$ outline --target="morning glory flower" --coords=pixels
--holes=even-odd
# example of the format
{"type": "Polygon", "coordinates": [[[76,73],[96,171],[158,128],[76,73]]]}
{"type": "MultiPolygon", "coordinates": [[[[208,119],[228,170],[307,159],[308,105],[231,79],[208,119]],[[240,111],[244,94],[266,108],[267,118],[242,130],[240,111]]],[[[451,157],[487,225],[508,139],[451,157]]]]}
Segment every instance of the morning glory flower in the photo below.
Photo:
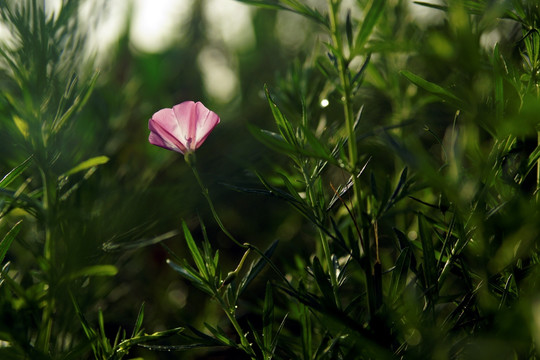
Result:
{"type": "Polygon", "coordinates": [[[148,127],[150,131],[149,142],[154,145],[186,155],[191,153],[201,146],[215,126],[220,122],[219,116],[215,113],[209,110],[200,102],[186,101],[169,108],[162,109],[155,113],[149,121],[148,127]]]}

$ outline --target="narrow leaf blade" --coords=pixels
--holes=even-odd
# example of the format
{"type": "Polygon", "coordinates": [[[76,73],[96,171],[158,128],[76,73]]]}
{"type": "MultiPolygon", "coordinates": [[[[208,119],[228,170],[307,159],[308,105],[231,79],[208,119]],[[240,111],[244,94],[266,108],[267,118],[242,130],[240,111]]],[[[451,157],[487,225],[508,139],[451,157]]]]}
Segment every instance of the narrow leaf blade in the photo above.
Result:
{"type": "Polygon", "coordinates": [[[61,176],[69,176],[84,170],[107,163],[110,159],[106,156],[98,156],[84,161],[79,164],[66,172],[61,176]]]}
{"type": "Polygon", "coordinates": [[[437,265],[434,248],[431,235],[428,229],[428,225],[424,215],[423,214],[419,214],[418,218],[420,238],[421,239],[423,256],[423,267],[425,274],[427,289],[427,294],[431,297],[432,301],[436,295],[437,291],[437,265]]]}
{"type": "Polygon", "coordinates": [[[267,350],[271,347],[272,341],[272,328],[274,313],[274,308],[273,293],[271,285],[269,281],[266,286],[266,290],[264,303],[263,310],[263,338],[264,346],[267,350]]]}
{"type": "Polygon", "coordinates": [[[363,22],[356,40],[355,48],[357,52],[361,50],[367,41],[380,17],[384,9],[387,0],[373,0],[370,8],[363,22]]]}
{"type": "Polygon", "coordinates": [[[202,276],[206,276],[206,267],[202,256],[186,224],[183,220],[182,225],[184,234],[188,247],[198,269],[202,276]]]}
{"type": "Polygon", "coordinates": [[[22,220],[20,220],[20,221],[16,223],[4,237],[0,243],[0,263],[1,265],[7,252],[13,241],[19,232],[20,230],[20,226],[22,222],[22,220]]]}
{"type": "Polygon", "coordinates": [[[446,101],[462,109],[466,108],[465,102],[460,99],[455,95],[449,91],[438,85],[428,81],[420,77],[409,71],[403,70],[399,73],[406,77],[410,81],[416,85],[446,101]]]}
{"type": "Polygon", "coordinates": [[[30,166],[33,156],[30,156],[24,161],[19,165],[13,169],[0,180],[0,187],[6,188],[4,187],[6,187],[14,180],[25,170],[30,166]]]}

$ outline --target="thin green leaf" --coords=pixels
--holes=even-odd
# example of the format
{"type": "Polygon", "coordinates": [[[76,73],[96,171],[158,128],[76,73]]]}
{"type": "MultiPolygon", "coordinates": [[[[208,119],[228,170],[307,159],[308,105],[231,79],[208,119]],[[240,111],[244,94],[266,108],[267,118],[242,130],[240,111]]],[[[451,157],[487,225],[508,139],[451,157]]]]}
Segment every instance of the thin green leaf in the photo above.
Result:
{"type": "Polygon", "coordinates": [[[427,293],[431,301],[435,300],[437,293],[437,265],[431,233],[428,229],[428,225],[425,216],[421,212],[418,216],[419,235],[422,244],[423,260],[423,267],[426,281],[427,293]]]}
{"type": "Polygon", "coordinates": [[[405,285],[411,261],[410,247],[405,247],[400,253],[393,269],[389,292],[389,297],[392,299],[396,299],[401,293],[405,285]]]}
{"type": "Polygon", "coordinates": [[[272,98],[269,91],[267,85],[265,85],[264,90],[273,116],[280,133],[287,142],[292,145],[298,148],[298,143],[295,132],[290,122],[284,115],[279,108],[272,98]]]}
{"type": "Polygon", "coordinates": [[[448,11],[448,6],[445,6],[427,2],[418,1],[414,1],[414,5],[415,4],[443,11],[448,11]]]}
{"type": "Polygon", "coordinates": [[[331,153],[325,146],[312,132],[309,128],[302,126],[302,132],[308,144],[312,149],[314,153],[317,157],[321,159],[326,160],[337,165],[337,161],[332,157],[331,153]]]}
{"type": "Polygon", "coordinates": [[[4,265],[3,266],[0,271],[0,287],[2,286],[8,273],[10,266],[11,263],[9,261],[4,265]]]}
{"type": "MultiPolygon", "coordinates": [[[[246,274],[240,283],[239,288],[239,295],[243,292],[251,282],[262,270],[266,264],[266,259],[261,256],[258,260],[252,263],[246,274]]],[[[270,245],[264,252],[264,254],[267,259],[271,258],[271,257],[275,250],[277,246],[279,241],[275,239],[270,245]]]]}
{"type": "Polygon", "coordinates": [[[153,351],[171,352],[172,351],[184,351],[198,348],[222,346],[222,344],[215,344],[195,343],[190,344],[174,345],[157,345],[139,344],[137,345],[143,348],[153,351]]]}
{"type": "Polygon", "coordinates": [[[497,123],[503,122],[504,109],[505,103],[504,92],[503,79],[501,69],[505,66],[499,63],[505,61],[501,57],[499,50],[499,44],[497,43],[493,51],[492,61],[494,68],[494,90],[495,112],[495,116],[497,123]]]}
{"type": "Polygon", "coordinates": [[[105,242],[102,246],[102,250],[107,251],[128,250],[137,249],[152,245],[157,244],[163,241],[174,237],[178,235],[180,231],[173,230],[151,238],[144,238],[136,240],[133,240],[130,238],[126,240],[118,240],[118,238],[105,242]]]}
{"type": "Polygon", "coordinates": [[[311,8],[296,0],[282,0],[285,4],[278,2],[263,0],[236,0],[243,3],[244,3],[262,8],[280,10],[290,11],[305,17],[314,21],[324,26],[328,27],[328,21],[320,12],[315,9],[311,8]]]}
{"type": "Polygon", "coordinates": [[[538,145],[535,149],[529,156],[527,162],[527,173],[537,164],[540,159],[540,145],[538,145]]]}
{"type": "Polygon", "coordinates": [[[57,117],[53,122],[51,129],[52,133],[57,133],[63,126],[69,118],[79,112],[88,100],[93,90],[97,80],[100,73],[96,72],[85,87],[74,100],[71,106],[61,117],[57,117]]]}
{"type": "Polygon", "coordinates": [[[287,189],[289,193],[296,201],[300,203],[304,203],[305,202],[289,179],[288,177],[282,174],[278,174],[282,180],[284,185],[287,189]]]}
{"type": "Polygon", "coordinates": [[[238,349],[238,345],[226,335],[225,331],[219,327],[215,328],[208,324],[209,323],[204,323],[205,327],[213,334],[215,338],[221,342],[222,344],[230,346],[238,349]]]}
{"type": "Polygon", "coordinates": [[[69,277],[71,280],[76,279],[81,277],[98,276],[115,276],[118,272],[117,266],[111,265],[92,265],[94,266],[89,266],[81,269],[71,274],[69,277]]]}
{"type": "Polygon", "coordinates": [[[318,258],[316,256],[313,260],[313,273],[316,282],[320,290],[325,301],[326,305],[330,305],[331,307],[335,307],[335,303],[334,299],[332,286],[327,275],[324,271],[318,258]]]}
{"type": "Polygon", "coordinates": [[[265,349],[270,349],[272,341],[272,329],[274,314],[274,306],[272,286],[269,281],[266,286],[265,298],[263,308],[263,316],[262,320],[263,324],[263,343],[265,349]]]}
{"type": "Polygon", "coordinates": [[[169,337],[182,333],[186,328],[180,327],[175,328],[150,334],[140,335],[123,341],[119,343],[115,350],[117,354],[118,353],[126,353],[132,347],[140,344],[145,342],[159,340],[164,338],[169,337]]]}
{"type": "Polygon", "coordinates": [[[131,336],[132,338],[138,335],[142,331],[142,327],[144,316],[144,310],[145,306],[144,301],[141,305],[136,321],[133,331],[131,336]]]}
{"type": "Polygon", "coordinates": [[[204,280],[199,274],[194,271],[196,270],[188,269],[177,264],[173,261],[169,259],[166,260],[168,261],[166,261],[168,265],[187,279],[191,281],[194,285],[203,290],[207,292],[209,291],[206,285],[204,280]]]}
{"type": "Polygon", "coordinates": [[[273,339],[270,350],[273,356],[278,343],[278,338],[281,332],[284,327],[286,321],[288,317],[288,314],[286,314],[283,318],[273,338],[273,339]]]}
{"type": "MultiPolygon", "coordinates": [[[[445,238],[443,239],[443,243],[440,252],[440,256],[437,263],[437,267],[440,268],[443,263],[445,257],[447,252],[446,249],[452,245],[450,243],[452,238],[456,219],[456,213],[453,213],[450,223],[447,230],[445,230],[446,234],[445,238]]],[[[443,266],[438,279],[438,283],[442,284],[446,274],[450,270],[451,266],[454,261],[454,255],[450,252],[448,252],[448,256],[446,261],[443,266]]]]}
{"type": "Polygon", "coordinates": [[[84,161],[79,164],[66,172],[62,175],[61,174],[60,178],[72,175],[79,172],[87,169],[93,167],[101,165],[107,163],[110,159],[106,156],[98,156],[84,161]]]}
{"type": "Polygon", "coordinates": [[[249,320],[247,320],[248,325],[253,335],[255,342],[256,345],[260,348],[262,357],[260,358],[263,359],[270,359],[271,357],[269,353],[269,351],[264,344],[264,337],[260,334],[249,320]]]}
{"type": "Polygon", "coordinates": [[[189,230],[185,221],[182,221],[182,226],[185,238],[189,249],[193,259],[200,273],[204,279],[209,280],[207,271],[205,263],[203,258],[189,230]]]}
{"type": "Polygon", "coordinates": [[[97,338],[97,333],[91,326],[88,322],[81,310],[79,305],[72,293],[70,292],[69,294],[71,298],[76,313],[78,317],[84,332],[88,339],[92,344],[92,348],[95,356],[97,357],[99,352],[98,347],[99,346],[94,343],[97,338]]]}
{"type": "Polygon", "coordinates": [[[462,299],[452,312],[446,317],[442,324],[443,327],[451,329],[455,326],[464,318],[466,318],[471,306],[476,307],[473,305],[476,294],[474,292],[470,292],[465,294],[462,299]]]}
{"type": "Polygon", "coordinates": [[[256,139],[265,145],[273,150],[284,154],[289,155],[297,152],[295,147],[290,144],[280,135],[270,131],[258,128],[252,125],[248,124],[248,129],[256,139]]]}
{"type": "Polygon", "coordinates": [[[260,0],[235,0],[242,3],[243,3],[261,8],[276,10],[291,10],[278,3],[268,1],[260,0]]]}
{"type": "MultiPolygon", "coordinates": [[[[476,1],[464,1],[464,5],[471,14],[479,15],[483,15],[486,9],[484,3],[476,1]]],[[[433,3],[426,2],[420,1],[414,1],[414,5],[415,4],[442,11],[447,12],[449,11],[449,7],[444,5],[440,5],[433,3]]]]}
{"type": "MultiPolygon", "coordinates": [[[[5,197],[11,200],[10,206],[4,208],[0,210],[0,218],[7,214],[11,210],[15,208],[23,209],[33,216],[40,219],[43,215],[43,209],[40,203],[39,203],[31,197],[22,193],[28,183],[23,183],[16,191],[8,190],[0,187],[0,198],[5,197]]],[[[36,196],[33,193],[32,196],[36,196]]]]}
{"type": "MultiPolygon", "coordinates": [[[[332,208],[333,208],[340,198],[340,197],[343,198],[348,191],[353,188],[353,175],[349,179],[345,185],[341,186],[338,187],[337,192],[339,194],[334,194],[334,195],[330,201],[329,204],[326,209],[328,211],[332,208]]],[[[357,178],[359,178],[363,173],[367,167],[367,166],[371,160],[371,156],[364,164],[360,170],[358,171],[357,178]]]]}
{"type": "Polygon", "coordinates": [[[406,70],[403,70],[399,73],[404,76],[416,85],[433,94],[436,95],[443,100],[448,102],[457,107],[461,109],[466,109],[467,107],[466,103],[449,91],[445,89],[438,85],[428,81],[416,75],[411,72],[406,70]]]}
{"type": "MultiPolygon", "coordinates": [[[[371,59],[371,53],[369,53],[365,58],[365,59],[360,69],[354,76],[350,82],[352,87],[353,87],[353,94],[357,93],[357,92],[360,88],[363,82],[363,79],[371,59]]],[[[359,111],[354,124],[354,128],[356,129],[363,111],[363,106],[362,106],[359,111]]]]}
{"type": "Polygon", "coordinates": [[[0,185],[1,189],[6,187],[20,175],[21,175],[23,171],[27,169],[30,165],[33,158],[33,156],[30,156],[20,164],[13,169],[0,180],[0,185]]]}
{"type": "Polygon", "coordinates": [[[183,334],[183,336],[188,338],[192,340],[196,340],[200,342],[202,342],[208,346],[219,346],[224,344],[215,338],[204,333],[191,326],[188,325],[189,330],[194,333],[196,337],[186,334],[183,334]]]}
{"type": "Polygon", "coordinates": [[[311,313],[308,306],[304,305],[305,304],[300,304],[301,310],[300,319],[302,327],[302,347],[304,359],[313,359],[312,329],[311,318],[311,313]]]}
{"type": "Polygon", "coordinates": [[[112,352],[112,348],[106,334],[105,329],[105,323],[103,313],[101,309],[98,312],[98,321],[99,331],[98,338],[101,337],[101,341],[99,342],[99,346],[100,345],[104,348],[105,352],[109,353],[112,352]]]}
{"type": "Polygon", "coordinates": [[[379,215],[385,212],[401,197],[401,193],[403,189],[404,189],[406,185],[408,172],[408,168],[406,167],[405,166],[401,173],[400,178],[392,194],[386,203],[379,215]]]}
{"type": "MultiPolygon", "coordinates": [[[[298,198],[294,197],[290,194],[274,186],[267,180],[259,174],[257,174],[258,177],[263,185],[269,190],[271,194],[292,204],[295,205],[299,206],[300,204],[297,199],[298,198]]],[[[305,203],[302,200],[301,204],[305,203]]]]}
{"type": "Polygon", "coordinates": [[[18,296],[23,303],[28,303],[32,301],[28,297],[29,295],[26,289],[22,287],[20,283],[12,278],[9,274],[9,270],[11,262],[7,262],[2,268],[0,272],[0,286],[5,282],[7,287],[15,294],[18,296]]]}
{"type": "Polygon", "coordinates": [[[504,289],[501,296],[498,308],[500,309],[504,306],[505,306],[508,299],[508,297],[511,291],[512,282],[513,278],[513,274],[510,274],[507,279],[504,289]]]}
{"type": "Polygon", "coordinates": [[[355,46],[355,50],[358,54],[362,50],[369,37],[370,36],[382,13],[386,4],[386,0],[372,0],[370,8],[362,23],[362,25],[356,39],[355,46]]]}
{"type": "Polygon", "coordinates": [[[18,234],[21,228],[20,226],[22,222],[22,220],[21,220],[16,223],[4,237],[0,243],[0,263],[1,265],[3,261],[5,256],[13,241],[18,234]]]}

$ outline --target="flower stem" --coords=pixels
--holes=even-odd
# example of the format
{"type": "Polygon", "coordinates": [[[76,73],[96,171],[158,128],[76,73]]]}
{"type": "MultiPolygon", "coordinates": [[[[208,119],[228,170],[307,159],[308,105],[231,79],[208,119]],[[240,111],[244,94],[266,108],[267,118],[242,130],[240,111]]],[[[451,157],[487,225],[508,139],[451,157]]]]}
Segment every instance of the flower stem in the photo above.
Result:
{"type": "Polygon", "coordinates": [[[190,166],[198,183],[201,188],[203,195],[206,199],[208,203],[213,216],[216,222],[225,235],[234,242],[234,243],[243,248],[248,248],[248,246],[239,242],[225,227],[216,211],[210,196],[208,188],[204,184],[201,179],[195,166],[190,163],[188,163],[190,166]]]}
{"type": "MultiPolygon", "coordinates": [[[[201,187],[202,192],[208,203],[213,216],[218,225],[225,235],[240,247],[248,249],[237,268],[234,272],[237,273],[240,269],[252,246],[248,244],[242,244],[227,230],[216,211],[210,196],[208,188],[203,183],[193,162],[188,162],[200,187],[201,187]]],[[[215,294],[214,295],[219,302],[223,310],[239,336],[242,348],[251,358],[255,359],[256,357],[251,345],[247,339],[242,329],[235,316],[235,308],[225,303],[223,296],[219,293],[219,289],[215,289],[215,294]]]]}
{"type": "Polygon", "coordinates": [[[192,163],[188,163],[192,169],[195,176],[209,205],[214,218],[217,223],[221,229],[234,243],[243,248],[254,251],[265,260],[278,276],[293,290],[295,290],[286,278],[271,260],[267,255],[257,247],[249,243],[241,243],[237,240],[234,237],[225,227],[222,222],[214,207],[208,190],[205,186],[200,177],[196,168],[192,163]]]}

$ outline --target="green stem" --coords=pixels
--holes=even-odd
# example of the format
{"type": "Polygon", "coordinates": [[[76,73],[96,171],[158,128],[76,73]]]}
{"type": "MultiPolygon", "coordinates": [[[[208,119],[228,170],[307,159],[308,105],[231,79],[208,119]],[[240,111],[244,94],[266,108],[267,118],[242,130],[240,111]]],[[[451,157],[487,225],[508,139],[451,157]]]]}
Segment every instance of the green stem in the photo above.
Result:
{"type": "Polygon", "coordinates": [[[247,339],[242,329],[235,316],[235,309],[227,305],[217,290],[216,291],[216,296],[223,310],[226,314],[230,322],[239,336],[242,347],[246,353],[250,355],[252,359],[255,359],[256,357],[255,353],[251,345],[247,339]]]}
{"type": "MultiPolygon", "coordinates": [[[[338,295],[338,288],[339,288],[335,269],[334,268],[331,256],[331,252],[329,244],[328,238],[321,229],[320,227],[317,227],[319,238],[321,242],[323,250],[323,255],[330,275],[330,279],[333,291],[334,299],[337,307],[341,309],[340,299],[338,295]]],[[[306,195],[310,202],[311,207],[315,209],[317,208],[317,203],[314,198],[313,191],[312,180],[308,174],[304,166],[302,166],[302,171],[306,185],[306,195]]],[[[320,218],[320,213],[316,215],[320,218]]]]}
{"type": "Polygon", "coordinates": [[[279,270],[275,265],[260,249],[253,245],[249,243],[241,243],[234,238],[234,236],[227,231],[214,208],[213,203],[209,195],[208,189],[204,185],[196,169],[193,165],[188,162],[193,171],[195,176],[210,207],[212,213],[216,221],[222,230],[234,243],[243,248],[250,249],[254,251],[265,260],[280,277],[290,288],[294,290],[292,286],[286,278],[279,270]]]}
{"type": "Polygon", "coordinates": [[[225,227],[216,211],[210,196],[208,190],[202,181],[195,166],[189,163],[190,166],[199,185],[200,185],[203,195],[208,203],[213,216],[216,222],[225,235],[234,242],[234,243],[243,248],[248,248],[247,244],[243,244],[234,238],[234,237],[225,227]]]}
{"type": "Polygon", "coordinates": [[[338,283],[337,279],[336,272],[333,265],[328,239],[319,227],[318,231],[321,242],[323,247],[323,251],[330,275],[330,278],[333,290],[334,300],[338,308],[341,308],[341,304],[340,299],[338,293],[338,283]]]}
{"type": "Polygon", "coordinates": [[[53,259],[53,249],[51,229],[52,216],[53,208],[53,199],[54,195],[51,188],[49,177],[44,170],[40,170],[42,178],[43,188],[43,208],[45,216],[44,221],[45,240],[44,247],[44,252],[43,254],[46,261],[50,263],[53,259]]]}
{"type": "MultiPolygon", "coordinates": [[[[56,194],[56,183],[50,180],[53,178],[43,169],[40,169],[43,186],[43,207],[45,216],[44,221],[45,242],[44,244],[43,255],[48,268],[48,277],[50,283],[53,279],[53,275],[55,259],[54,252],[54,237],[52,232],[52,228],[54,219],[56,194]]],[[[54,297],[51,295],[53,284],[48,284],[47,300],[43,310],[37,343],[37,347],[44,353],[48,353],[51,339],[53,322],[53,315],[55,304],[54,297]]]]}
{"type": "MultiPolygon", "coordinates": [[[[348,171],[352,174],[353,186],[356,207],[359,208],[360,202],[360,193],[357,175],[358,171],[358,153],[354,123],[351,85],[348,70],[348,61],[344,56],[344,51],[338,24],[337,14],[339,5],[339,1],[333,0],[329,0],[330,20],[332,41],[334,46],[337,50],[337,60],[339,76],[343,91],[343,107],[345,119],[345,123],[348,139],[348,152],[349,158],[348,171]]],[[[363,250],[367,253],[367,248],[363,250]]],[[[360,217],[362,215],[360,210],[360,217]]]]}
{"type": "MultiPolygon", "coordinates": [[[[537,162],[536,167],[537,165],[537,172],[536,177],[537,175],[536,184],[536,202],[538,203],[540,199],[540,159],[538,159],[537,162]]],[[[537,134],[537,145],[540,146],[540,131],[538,131],[537,134]]]]}
{"type": "MultiPolygon", "coordinates": [[[[236,240],[232,234],[226,229],[215,209],[208,190],[202,181],[194,164],[190,161],[187,161],[191,168],[198,183],[201,188],[202,192],[208,203],[213,216],[218,225],[225,235],[234,242],[234,243],[243,248],[247,248],[248,250],[244,255],[239,266],[237,266],[240,268],[248,254],[251,247],[249,244],[243,244],[236,240]]],[[[219,302],[223,310],[239,336],[242,347],[252,358],[255,358],[255,354],[241,327],[235,317],[234,313],[235,309],[226,304],[218,289],[214,289],[214,295],[219,302]]],[[[238,267],[235,271],[239,271],[238,267]]]]}
{"type": "Polygon", "coordinates": [[[337,51],[336,58],[340,81],[343,88],[343,102],[345,121],[348,138],[349,163],[350,171],[355,175],[357,168],[358,154],[356,141],[356,137],[354,129],[354,122],[350,79],[348,75],[348,60],[345,58],[343,45],[338,25],[337,13],[339,8],[339,1],[333,0],[329,0],[330,20],[330,27],[332,40],[333,44],[337,51]]]}
{"type": "MultiPolygon", "coordinates": [[[[361,226],[366,223],[361,206],[361,192],[358,177],[358,153],[354,123],[352,93],[348,67],[350,61],[345,57],[343,44],[338,24],[338,12],[341,0],[329,0],[329,13],[331,37],[333,45],[336,50],[336,58],[339,76],[343,92],[343,96],[342,100],[345,119],[345,123],[348,139],[348,153],[349,157],[348,170],[352,175],[354,198],[353,208],[357,209],[361,226]]],[[[362,237],[366,240],[363,242],[364,262],[363,266],[366,277],[366,287],[368,298],[368,303],[371,315],[375,310],[376,304],[373,279],[373,270],[372,266],[370,245],[368,232],[364,231],[362,237]]]]}

